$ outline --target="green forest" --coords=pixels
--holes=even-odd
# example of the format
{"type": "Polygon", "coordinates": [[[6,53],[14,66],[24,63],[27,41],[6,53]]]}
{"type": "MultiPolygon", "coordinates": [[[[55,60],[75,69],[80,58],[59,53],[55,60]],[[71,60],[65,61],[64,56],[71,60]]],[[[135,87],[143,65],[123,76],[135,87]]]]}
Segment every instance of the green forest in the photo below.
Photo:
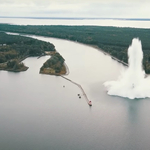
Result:
{"type": "Polygon", "coordinates": [[[66,74],[66,67],[64,65],[64,61],[65,61],[63,57],[57,52],[55,52],[55,53],[51,55],[50,59],[47,60],[40,69],[40,73],[55,75],[59,75],[66,74]]]}
{"type": "Polygon", "coordinates": [[[0,32],[0,68],[1,70],[18,71],[24,71],[27,69],[21,61],[26,58],[30,56],[39,56],[44,55],[45,51],[55,51],[55,49],[54,45],[48,42],[45,42],[31,38],[17,35],[10,35],[3,32],[0,32]]]}
{"type": "Polygon", "coordinates": [[[141,41],[144,54],[143,64],[144,68],[146,71],[146,73],[150,73],[150,29],[129,28],[114,27],[94,26],[64,26],[58,25],[60,26],[48,25],[35,25],[37,26],[29,25],[18,25],[0,24],[0,31],[14,32],[28,34],[46,36],[51,37],[60,38],[92,45],[96,46],[106,52],[122,61],[128,64],[127,60],[128,62],[127,50],[132,41],[133,38],[139,38],[141,41]]]}

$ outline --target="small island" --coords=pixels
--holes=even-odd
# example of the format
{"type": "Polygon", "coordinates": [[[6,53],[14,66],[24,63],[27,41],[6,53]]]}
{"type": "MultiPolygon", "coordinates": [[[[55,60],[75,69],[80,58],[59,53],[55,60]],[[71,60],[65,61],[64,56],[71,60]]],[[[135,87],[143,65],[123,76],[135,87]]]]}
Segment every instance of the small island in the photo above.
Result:
{"type": "Polygon", "coordinates": [[[51,58],[47,60],[41,68],[40,71],[40,73],[48,74],[61,75],[66,73],[66,69],[64,65],[64,59],[57,51],[56,53],[55,47],[52,43],[46,42],[31,38],[18,35],[11,35],[7,34],[4,32],[0,32],[0,70],[12,71],[15,72],[26,71],[28,68],[22,61],[28,57],[35,57],[33,56],[39,57],[47,55],[51,55],[51,58]]]}
{"type": "Polygon", "coordinates": [[[60,76],[58,75],[62,75],[66,74],[66,68],[64,64],[65,59],[57,52],[56,52],[52,54],[50,58],[46,61],[40,69],[40,73],[45,74],[56,75],[60,76]]]}

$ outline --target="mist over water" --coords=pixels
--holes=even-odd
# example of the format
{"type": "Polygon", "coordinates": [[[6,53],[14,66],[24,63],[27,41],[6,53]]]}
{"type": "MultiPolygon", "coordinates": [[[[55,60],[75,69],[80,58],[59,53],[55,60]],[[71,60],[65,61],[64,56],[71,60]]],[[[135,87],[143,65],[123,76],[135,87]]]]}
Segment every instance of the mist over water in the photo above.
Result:
{"type": "Polygon", "coordinates": [[[113,95],[130,98],[130,99],[139,98],[143,98],[150,97],[150,77],[145,78],[145,71],[144,71],[142,66],[143,54],[141,41],[137,38],[135,38],[132,40],[132,44],[129,46],[128,51],[128,65],[129,65],[127,69],[121,72],[120,76],[119,76],[118,80],[114,81],[108,81],[104,83],[104,85],[107,89],[109,95],[113,95]]]}

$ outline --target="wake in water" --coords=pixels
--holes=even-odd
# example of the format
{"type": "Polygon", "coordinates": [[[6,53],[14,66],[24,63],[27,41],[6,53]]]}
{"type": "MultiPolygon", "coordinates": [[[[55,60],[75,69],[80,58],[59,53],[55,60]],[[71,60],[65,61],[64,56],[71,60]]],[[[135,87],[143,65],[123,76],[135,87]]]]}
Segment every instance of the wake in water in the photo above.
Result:
{"type": "Polygon", "coordinates": [[[109,96],[110,95],[114,95],[123,97],[127,97],[131,99],[138,98],[143,98],[150,97],[150,79],[149,77],[145,78],[145,72],[143,69],[142,65],[143,55],[141,42],[139,39],[135,38],[132,41],[132,43],[130,47],[129,45],[128,52],[128,68],[123,72],[122,72],[117,81],[108,81],[104,83],[104,86],[107,88],[109,96]]]}

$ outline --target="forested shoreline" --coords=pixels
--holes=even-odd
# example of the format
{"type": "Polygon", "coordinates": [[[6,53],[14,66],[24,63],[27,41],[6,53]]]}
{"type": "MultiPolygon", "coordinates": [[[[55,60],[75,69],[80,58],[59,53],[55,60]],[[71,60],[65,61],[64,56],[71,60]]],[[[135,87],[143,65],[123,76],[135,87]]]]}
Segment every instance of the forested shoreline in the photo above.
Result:
{"type": "Polygon", "coordinates": [[[21,61],[30,56],[40,56],[45,54],[45,51],[55,52],[56,51],[54,45],[48,42],[45,42],[31,38],[17,35],[9,35],[3,32],[0,32],[0,70],[14,71],[17,72],[24,71],[28,69],[21,61]]]}
{"type": "Polygon", "coordinates": [[[127,60],[128,62],[127,50],[132,41],[132,39],[138,37],[142,42],[142,46],[144,54],[143,65],[146,72],[146,73],[150,73],[150,29],[129,28],[112,27],[96,26],[70,26],[56,25],[58,26],[50,25],[35,25],[18,25],[0,24],[0,31],[13,32],[28,34],[45,36],[58,38],[65,39],[91,45],[96,46],[101,49],[120,60],[128,64],[127,60]]]}
{"type": "Polygon", "coordinates": [[[66,72],[66,68],[64,64],[65,59],[57,52],[55,52],[55,53],[51,55],[51,56],[43,65],[40,69],[40,73],[44,74],[57,75],[62,75],[66,74],[67,70],[66,72]]]}

